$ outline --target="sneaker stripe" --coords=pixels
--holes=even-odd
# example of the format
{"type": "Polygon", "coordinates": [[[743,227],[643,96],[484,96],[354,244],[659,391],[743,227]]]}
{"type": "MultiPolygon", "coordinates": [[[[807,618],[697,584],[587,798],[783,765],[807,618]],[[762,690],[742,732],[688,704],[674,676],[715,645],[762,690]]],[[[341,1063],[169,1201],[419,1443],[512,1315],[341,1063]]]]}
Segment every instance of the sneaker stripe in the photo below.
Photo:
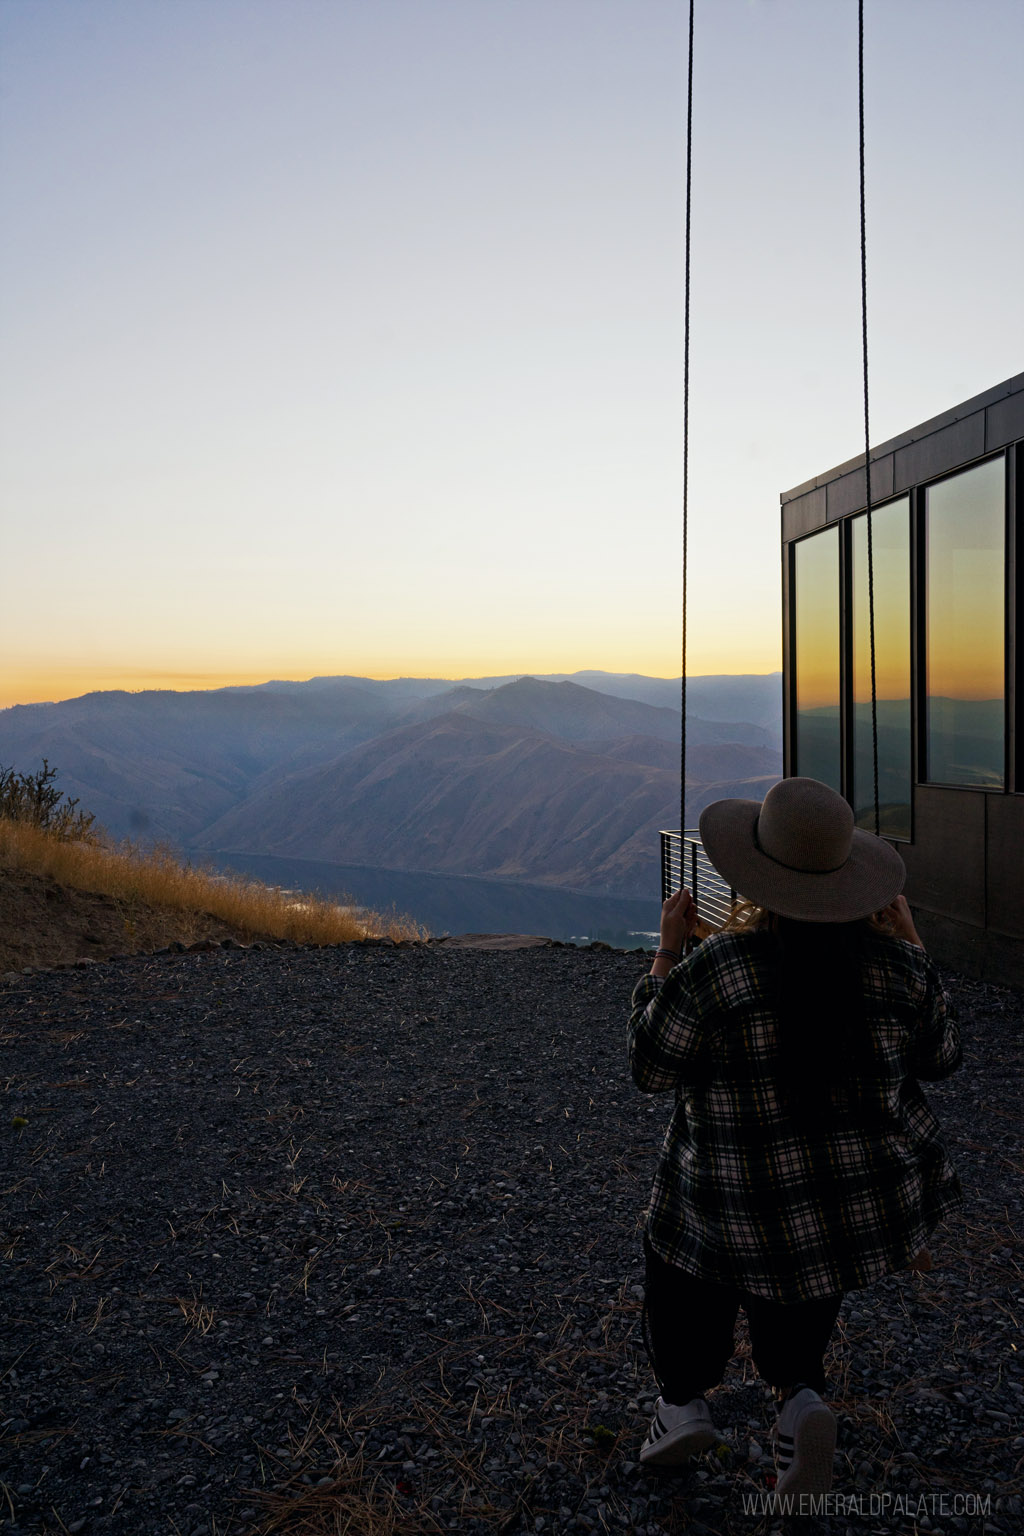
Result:
{"type": "Polygon", "coordinates": [[[816,1394],[809,1394],[809,1398],[794,1415],[793,1434],[779,1435],[778,1480],[776,1491],[779,1495],[794,1495],[804,1493],[827,1493],[831,1487],[836,1430],[836,1418],[816,1394]]]}
{"type": "Polygon", "coordinates": [[[659,1399],[649,1426],[648,1432],[640,1453],[641,1461],[660,1466],[672,1466],[680,1464],[713,1445],[718,1438],[704,1402],[685,1405],[666,1404],[659,1399]]]}
{"type": "Polygon", "coordinates": [[[795,1448],[792,1436],[777,1432],[777,1442],[776,1465],[778,1471],[787,1471],[793,1460],[795,1448]]]}

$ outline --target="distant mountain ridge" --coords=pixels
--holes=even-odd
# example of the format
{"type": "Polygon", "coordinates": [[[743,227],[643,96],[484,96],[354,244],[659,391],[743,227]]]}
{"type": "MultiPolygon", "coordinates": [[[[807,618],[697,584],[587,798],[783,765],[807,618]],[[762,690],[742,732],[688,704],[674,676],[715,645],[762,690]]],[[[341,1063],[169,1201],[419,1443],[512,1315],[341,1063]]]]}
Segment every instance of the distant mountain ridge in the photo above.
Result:
{"type": "MultiPolygon", "coordinates": [[[[114,834],[161,839],[180,847],[518,880],[633,896],[648,893],[656,880],[657,830],[679,820],[679,682],[605,674],[579,674],[602,681],[601,689],[566,677],[469,680],[453,686],[443,680],[327,678],[198,692],[95,693],[58,704],[19,706],[0,712],[0,764],[33,770],[44,755],[61,771],[60,784],[114,834]]],[[[734,793],[759,798],[780,774],[781,681],[773,676],[688,680],[688,820],[711,798],[734,793]]]]}
{"type": "MultiPolygon", "coordinates": [[[[674,710],[678,714],[681,695],[681,680],[582,669],[574,673],[514,674],[451,680],[399,678],[382,681],[349,676],[317,677],[303,681],[274,681],[253,685],[240,685],[216,692],[256,693],[267,690],[297,693],[329,693],[348,684],[365,690],[386,689],[394,698],[423,699],[462,688],[490,691],[526,679],[543,682],[571,682],[594,691],[674,710]]],[[[781,747],[781,671],[768,674],[715,674],[687,678],[688,714],[722,722],[735,721],[759,725],[775,736],[775,744],[781,747]]]]}
{"type": "MultiPolygon", "coordinates": [[[[482,721],[509,724],[548,733],[564,740],[598,743],[620,740],[624,734],[652,737],[680,745],[678,694],[675,709],[577,685],[569,679],[554,681],[525,676],[489,689],[461,685],[447,693],[436,694],[409,709],[401,719],[411,721],[431,718],[442,710],[454,710],[482,721]]],[[[697,743],[732,741],[738,733],[752,744],[769,745],[772,733],[743,721],[709,721],[688,713],[688,736],[697,743]]]]}

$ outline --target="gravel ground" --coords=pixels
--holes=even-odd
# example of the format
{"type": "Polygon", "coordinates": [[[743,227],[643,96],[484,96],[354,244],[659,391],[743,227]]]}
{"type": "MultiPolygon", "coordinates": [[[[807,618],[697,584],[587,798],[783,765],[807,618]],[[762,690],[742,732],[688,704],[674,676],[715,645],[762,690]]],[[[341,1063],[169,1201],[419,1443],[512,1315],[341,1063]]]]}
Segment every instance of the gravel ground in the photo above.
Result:
{"type": "MultiPolygon", "coordinates": [[[[319,950],[273,948],[166,954],[8,978],[0,987],[4,1075],[2,1251],[4,1255],[0,1523],[7,1532],[204,1536],[518,1532],[747,1532],[772,1528],[755,1506],[771,1485],[770,1403],[753,1374],[743,1343],[711,1405],[728,1448],[660,1480],[636,1464],[654,1392],[639,1340],[642,1212],[670,1103],[631,1088],[622,1045],[631,987],[647,963],[642,955],[556,947],[509,952],[387,944],[319,950]]],[[[936,1236],[933,1272],[894,1276],[845,1300],[832,1371],[840,1427],[833,1506],[816,1527],[834,1532],[1012,1533],[1021,1529],[1024,1400],[1019,1333],[1019,1056],[1024,1008],[1020,994],[949,978],[962,1015],[967,1063],[954,1080],[929,1087],[968,1193],[963,1219],[936,1236]]]]}

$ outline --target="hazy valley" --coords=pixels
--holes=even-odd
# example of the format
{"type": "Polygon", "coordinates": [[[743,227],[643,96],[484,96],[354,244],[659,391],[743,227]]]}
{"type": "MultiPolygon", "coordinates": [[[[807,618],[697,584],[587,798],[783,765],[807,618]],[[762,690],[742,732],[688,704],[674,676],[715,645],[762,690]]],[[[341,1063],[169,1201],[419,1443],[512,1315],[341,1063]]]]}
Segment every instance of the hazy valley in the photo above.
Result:
{"type": "MultiPolygon", "coordinates": [[[[57,704],[19,706],[0,712],[0,763],[28,770],[46,758],[60,769],[60,783],[115,836],[163,842],[218,863],[289,881],[293,871],[316,868],[318,888],[378,901],[366,889],[382,871],[402,872],[406,881],[395,893],[457,918],[454,923],[412,911],[434,929],[500,924],[503,890],[518,928],[529,913],[526,888],[577,902],[560,917],[540,900],[534,931],[615,925],[615,911],[625,926],[657,907],[658,831],[679,824],[679,728],[678,681],[588,672],[567,678],[481,679],[455,686],[438,680],[330,678],[192,693],[96,693],[57,704]],[[454,881],[465,881],[465,914],[492,920],[459,923],[454,881]]],[[[776,675],[688,680],[687,821],[712,799],[734,794],[760,798],[780,773],[781,686],[776,675]]]]}

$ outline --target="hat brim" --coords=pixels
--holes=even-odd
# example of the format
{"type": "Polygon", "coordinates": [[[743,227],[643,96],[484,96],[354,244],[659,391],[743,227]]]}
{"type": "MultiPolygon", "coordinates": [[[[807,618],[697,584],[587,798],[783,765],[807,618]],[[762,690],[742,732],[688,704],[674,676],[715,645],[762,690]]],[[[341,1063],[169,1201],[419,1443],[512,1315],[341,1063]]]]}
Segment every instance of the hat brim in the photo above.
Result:
{"type": "Polygon", "coordinates": [[[901,892],[907,871],[897,850],[880,838],[856,828],[853,832],[850,856],[840,868],[820,873],[792,869],[763,854],[756,842],[756,828],[762,802],[729,798],[709,805],[700,816],[699,827],[704,849],[712,864],[737,895],[777,915],[807,922],[846,922],[865,917],[884,908],[901,892]]]}

